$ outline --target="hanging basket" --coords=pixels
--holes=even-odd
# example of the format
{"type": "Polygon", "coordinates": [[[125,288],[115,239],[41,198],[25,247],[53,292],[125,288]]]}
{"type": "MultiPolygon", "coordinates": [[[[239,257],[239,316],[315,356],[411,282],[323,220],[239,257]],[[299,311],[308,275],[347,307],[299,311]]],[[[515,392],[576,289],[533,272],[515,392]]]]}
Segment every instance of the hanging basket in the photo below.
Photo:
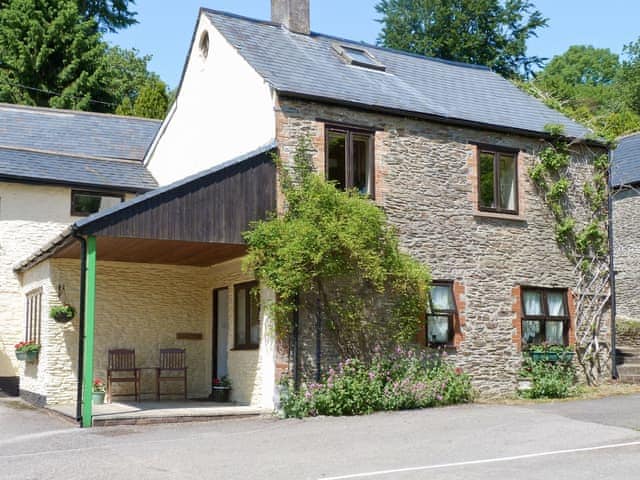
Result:
{"type": "Polygon", "coordinates": [[[74,318],[75,314],[75,309],[70,305],[66,304],[62,306],[55,306],[51,308],[50,313],[50,317],[54,319],[55,322],[60,323],[66,323],[70,321],[74,318]]]}

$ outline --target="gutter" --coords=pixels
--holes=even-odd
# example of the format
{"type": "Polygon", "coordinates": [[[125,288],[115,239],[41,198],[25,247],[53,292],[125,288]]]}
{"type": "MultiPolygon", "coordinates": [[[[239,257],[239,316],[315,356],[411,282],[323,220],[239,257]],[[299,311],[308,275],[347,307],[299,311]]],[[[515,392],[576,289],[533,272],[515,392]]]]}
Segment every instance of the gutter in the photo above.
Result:
{"type": "Polygon", "coordinates": [[[616,294],[616,284],[615,280],[616,274],[614,256],[614,238],[613,215],[612,169],[613,161],[613,152],[609,149],[609,167],[607,183],[608,183],[608,228],[609,258],[611,305],[611,322],[610,326],[611,344],[611,376],[614,380],[618,378],[617,366],[616,341],[616,317],[617,313],[616,294]]]}

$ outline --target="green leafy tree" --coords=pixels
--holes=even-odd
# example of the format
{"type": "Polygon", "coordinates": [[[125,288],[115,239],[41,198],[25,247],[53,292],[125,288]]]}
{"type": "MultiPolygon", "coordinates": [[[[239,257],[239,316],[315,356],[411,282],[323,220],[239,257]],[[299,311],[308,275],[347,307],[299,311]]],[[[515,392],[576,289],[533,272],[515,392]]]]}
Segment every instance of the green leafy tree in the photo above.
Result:
{"type": "Polygon", "coordinates": [[[5,102],[86,110],[92,108],[108,112],[113,107],[107,104],[111,99],[105,91],[105,81],[102,60],[105,48],[96,29],[95,21],[83,19],[79,14],[75,0],[10,0],[0,11],[0,100],[5,102]]]}
{"type": "Polygon", "coordinates": [[[530,74],[533,67],[542,65],[543,59],[526,55],[526,43],[529,38],[537,35],[537,30],[547,26],[547,19],[527,0],[404,0],[381,0],[375,7],[382,16],[383,29],[379,37],[379,43],[388,47],[439,58],[489,66],[498,73],[510,77],[530,74]]]}
{"type": "Polygon", "coordinates": [[[618,82],[625,102],[635,113],[640,114],[640,37],[638,40],[625,46],[623,51],[624,57],[623,64],[618,78],[618,82]]]}
{"type": "Polygon", "coordinates": [[[290,326],[290,313],[297,309],[296,299],[300,298],[305,311],[318,311],[339,352],[345,357],[365,358],[372,353],[376,344],[385,344],[390,341],[405,342],[413,339],[421,324],[421,316],[425,311],[429,274],[427,268],[400,251],[396,232],[387,222],[383,211],[366,197],[355,191],[342,192],[313,171],[309,151],[309,140],[300,141],[291,171],[278,162],[278,168],[287,208],[285,214],[254,224],[245,237],[249,250],[246,265],[266,285],[275,291],[278,301],[272,305],[279,334],[287,334],[290,326]],[[385,318],[376,318],[383,299],[389,313],[385,318]]]}
{"type": "Polygon", "coordinates": [[[130,4],[135,5],[135,0],[77,0],[79,11],[83,14],[86,19],[94,19],[101,29],[100,30],[113,32],[128,27],[137,23],[135,17],[137,13],[130,10],[130,4]]]}
{"type": "Polygon", "coordinates": [[[169,96],[165,82],[157,80],[151,80],[144,85],[140,90],[133,103],[128,96],[124,98],[123,103],[115,110],[118,114],[149,118],[162,119],[165,117],[169,104],[169,96]]]}

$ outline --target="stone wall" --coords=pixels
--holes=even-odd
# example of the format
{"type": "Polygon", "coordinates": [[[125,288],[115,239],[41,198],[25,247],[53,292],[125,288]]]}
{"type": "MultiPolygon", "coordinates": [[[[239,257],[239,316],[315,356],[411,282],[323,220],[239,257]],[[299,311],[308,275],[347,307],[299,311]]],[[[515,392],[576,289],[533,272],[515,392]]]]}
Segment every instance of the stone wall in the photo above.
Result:
{"type": "MultiPolygon", "coordinates": [[[[460,302],[464,304],[464,319],[459,344],[453,356],[455,362],[471,374],[475,386],[483,396],[514,392],[517,372],[521,363],[520,344],[515,320],[513,289],[519,285],[570,288],[576,284],[573,268],[554,240],[554,221],[526,173],[545,143],[528,137],[487,132],[386,115],[361,112],[349,109],[281,98],[277,114],[280,154],[285,162],[290,161],[300,136],[311,136],[316,167],[324,172],[324,120],[375,129],[375,200],[385,211],[390,221],[398,228],[402,247],[416,258],[430,266],[434,279],[456,281],[460,286],[460,302]],[[516,216],[486,214],[475,209],[475,142],[518,149],[520,213],[516,216]]],[[[571,173],[580,188],[592,171],[591,161],[597,153],[585,147],[576,147],[571,173]]],[[[307,353],[302,355],[308,361],[313,358],[314,343],[305,338],[307,353]]],[[[575,212],[584,212],[583,205],[575,204],[575,212]]],[[[578,199],[576,192],[570,192],[572,200],[578,199]]]]}
{"type": "Polygon", "coordinates": [[[615,192],[613,206],[615,268],[616,272],[616,303],[618,316],[640,319],[640,192],[635,189],[624,189],[615,192]]]}

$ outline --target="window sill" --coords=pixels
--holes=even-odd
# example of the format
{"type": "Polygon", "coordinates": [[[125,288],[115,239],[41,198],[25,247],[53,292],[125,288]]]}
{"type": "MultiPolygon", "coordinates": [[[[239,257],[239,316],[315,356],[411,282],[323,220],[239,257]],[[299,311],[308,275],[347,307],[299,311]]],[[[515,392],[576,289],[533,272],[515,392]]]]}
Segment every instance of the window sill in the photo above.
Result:
{"type": "Polygon", "coordinates": [[[476,218],[484,218],[504,220],[512,221],[517,222],[526,222],[526,218],[520,215],[516,214],[509,214],[474,210],[472,215],[476,218]]]}

